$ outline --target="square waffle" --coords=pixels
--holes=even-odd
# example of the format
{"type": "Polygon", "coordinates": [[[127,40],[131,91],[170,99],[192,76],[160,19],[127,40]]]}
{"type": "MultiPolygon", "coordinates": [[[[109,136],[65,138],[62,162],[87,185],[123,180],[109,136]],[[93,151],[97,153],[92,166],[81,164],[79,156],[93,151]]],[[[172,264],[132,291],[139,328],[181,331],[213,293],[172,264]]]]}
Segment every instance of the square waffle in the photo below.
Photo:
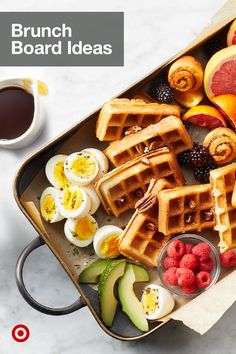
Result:
{"type": "Polygon", "coordinates": [[[96,136],[101,141],[112,141],[121,139],[125,135],[125,131],[130,127],[142,128],[159,122],[164,117],[172,115],[180,117],[180,107],[176,105],[160,104],[156,103],[147,103],[141,99],[137,99],[117,98],[106,103],[101,110],[97,121],[96,130],[96,136]]]}
{"type": "Polygon", "coordinates": [[[143,196],[146,191],[151,179],[156,178],[156,179],[165,178],[171,183],[176,186],[183,185],[184,179],[176,158],[175,154],[167,148],[163,148],[136,158],[116,168],[103,176],[96,184],[96,189],[99,197],[104,207],[108,214],[113,214],[117,216],[126,211],[133,208],[136,202],[143,196]]]}
{"type": "Polygon", "coordinates": [[[141,154],[149,152],[165,146],[177,154],[181,152],[192,148],[193,144],[192,140],[187,130],[180,119],[174,116],[171,116],[164,118],[157,124],[151,125],[135,134],[125,136],[122,140],[113,142],[110,145],[104,152],[111,161],[116,167],[121,165],[134,158],[141,155],[141,154]]]}
{"type": "Polygon", "coordinates": [[[202,230],[214,227],[215,223],[213,207],[213,198],[211,192],[211,184],[201,184],[203,185],[184,186],[162,191],[158,194],[159,208],[159,231],[167,235],[172,234],[183,233],[193,231],[202,231],[202,230]]]}
{"type": "Polygon", "coordinates": [[[236,163],[232,163],[232,164],[219,168],[210,172],[210,182],[212,186],[214,200],[215,204],[215,208],[216,222],[215,230],[219,232],[220,240],[219,246],[221,253],[228,249],[236,247],[236,210],[232,203],[232,197],[235,185],[236,179],[236,163]]]}
{"type": "Polygon", "coordinates": [[[136,261],[140,262],[150,267],[157,267],[157,261],[160,251],[166,243],[170,240],[171,236],[166,236],[158,231],[158,202],[157,195],[160,190],[173,187],[166,179],[152,180],[145,196],[141,199],[138,207],[121,236],[119,247],[121,254],[136,261]],[[142,210],[146,205],[146,209],[142,210]]]}

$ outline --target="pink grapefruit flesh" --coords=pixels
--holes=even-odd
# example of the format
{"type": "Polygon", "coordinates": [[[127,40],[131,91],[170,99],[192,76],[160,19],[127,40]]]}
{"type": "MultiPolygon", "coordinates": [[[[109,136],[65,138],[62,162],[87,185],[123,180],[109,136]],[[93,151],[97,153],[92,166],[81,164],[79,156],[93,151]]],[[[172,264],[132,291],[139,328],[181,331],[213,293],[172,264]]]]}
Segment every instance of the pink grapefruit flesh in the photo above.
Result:
{"type": "Polygon", "coordinates": [[[236,43],[236,18],[231,25],[227,35],[227,44],[228,46],[235,45],[236,43]]]}

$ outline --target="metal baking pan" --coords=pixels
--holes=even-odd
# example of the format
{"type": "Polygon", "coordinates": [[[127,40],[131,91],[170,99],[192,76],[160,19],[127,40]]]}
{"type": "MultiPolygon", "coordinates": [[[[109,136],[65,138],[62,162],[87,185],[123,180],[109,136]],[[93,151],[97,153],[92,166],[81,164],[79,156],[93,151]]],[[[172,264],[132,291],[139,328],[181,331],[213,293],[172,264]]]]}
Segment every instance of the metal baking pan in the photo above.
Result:
{"type": "MultiPolygon", "coordinates": [[[[19,258],[16,267],[16,279],[19,290],[26,301],[34,308],[43,313],[53,315],[64,315],[76,311],[85,306],[89,308],[97,322],[106,333],[117,339],[131,341],[144,338],[154,332],[167,323],[169,319],[163,322],[151,322],[149,332],[143,333],[136,329],[118,307],[114,324],[112,328],[108,328],[104,325],[99,316],[99,308],[97,292],[91,287],[87,285],[79,285],[77,282],[78,273],[85,265],[93,260],[91,249],[83,248],[79,250],[79,256],[64,237],[61,223],[45,226],[40,219],[37,198],[48,184],[45,177],[43,177],[45,165],[48,159],[59,151],[66,153],[70,153],[86,147],[93,147],[103,149],[107,145],[98,141],[95,136],[95,125],[100,109],[86,117],[80,122],[46,145],[26,160],[19,169],[15,178],[13,187],[15,200],[21,210],[35,229],[39,235],[24,249],[19,258]],[[33,299],[26,289],[23,279],[23,270],[25,261],[29,254],[37,248],[45,244],[49,247],[69,276],[80,294],[77,301],[68,307],[56,309],[44,306],[33,299]],[[32,200],[23,201],[26,191],[30,191],[30,195],[32,195],[32,200]],[[34,204],[34,213],[28,211],[27,203],[34,204]],[[36,178],[41,174],[40,180],[36,178]],[[52,230],[53,226],[57,230],[52,230]]],[[[145,92],[150,82],[159,74],[164,70],[177,58],[184,54],[201,55],[202,46],[207,39],[219,32],[223,34],[226,32],[230,21],[236,16],[231,13],[226,20],[221,18],[221,22],[212,24],[191,44],[186,49],[175,56],[120,94],[116,97],[131,97],[138,92],[145,92]]],[[[127,222],[129,215],[118,219],[109,219],[101,207],[97,217],[100,225],[115,221],[117,225],[122,226],[127,222]]]]}

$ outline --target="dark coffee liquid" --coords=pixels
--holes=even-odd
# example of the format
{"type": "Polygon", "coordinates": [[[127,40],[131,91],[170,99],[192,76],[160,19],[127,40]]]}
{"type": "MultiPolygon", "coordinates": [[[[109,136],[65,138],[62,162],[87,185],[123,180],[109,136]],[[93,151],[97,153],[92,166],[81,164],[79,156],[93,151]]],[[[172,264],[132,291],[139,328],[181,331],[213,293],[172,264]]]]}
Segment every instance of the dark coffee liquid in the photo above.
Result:
{"type": "Polygon", "coordinates": [[[20,136],[27,131],[31,124],[33,119],[34,113],[34,99],[32,95],[27,92],[23,89],[16,87],[8,87],[0,90],[0,139],[12,139],[16,138],[20,136]]]}

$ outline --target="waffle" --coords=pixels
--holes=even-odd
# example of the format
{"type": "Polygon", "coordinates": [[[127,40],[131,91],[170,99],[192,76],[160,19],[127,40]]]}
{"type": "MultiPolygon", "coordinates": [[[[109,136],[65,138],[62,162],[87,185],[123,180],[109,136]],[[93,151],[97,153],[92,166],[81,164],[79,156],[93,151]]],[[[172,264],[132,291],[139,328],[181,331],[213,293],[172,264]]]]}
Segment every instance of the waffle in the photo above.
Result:
{"type": "Polygon", "coordinates": [[[183,184],[184,180],[176,158],[173,152],[170,152],[168,148],[163,148],[149,153],[136,158],[128,162],[121,166],[114,169],[102,177],[96,184],[96,190],[103,205],[108,214],[113,214],[117,216],[126,211],[134,207],[135,203],[142,197],[146,191],[151,179],[155,178],[158,179],[165,177],[169,182],[176,186],[183,184]]]}
{"type": "Polygon", "coordinates": [[[170,240],[171,236],[165,236],[158,231],[158,202],[157,195],[160,190],[173,187],[168,181],[164,179],[153,180],[144,198],[142,198],[140,205],[133,215],[121,237],[119,245],[120,251],[124,256],[147,265],[149,267],[157,267],[157,261],[160,251],[166,243],[170,240]],[[142,211],[142,206],[148,205],[148,200],[152,200],[152,202],[147,210],[142,211]]]}
{"type": "Polygon", "coordinates": [[[127,128],[142,128],[159,122],[163,118],[170,115],[174,115],[180,117],[180,107],[176,105],[161,104],[155,103],[147,103],[141,99],[137,99],[117,98],[106,103],[101,110],[97,121],[96,132],[97,138],[101,141],[112,141],[121,139],[125,134],[125,130],[127,133],[127,128]]]}
{"type": "Polygon", "coordinates": [[[126,136],[120,141],[112,142],[108,148],[104,152],[111,161],[116,167],[142,154],[165,146],[177,154],[181,152],[192,148],[193,144],[192,140],[187,130],[180,119],[174,116],[171,116],[164,118],[158,123],[150,126],[134,134],[126,136]]]}
{"type": "MultiPolygon", "coordinates": [[[[214,200],[215,204],[215,208],[216,222],[215,230],[219,232],[220,240],[219,246],[221,253],[228,249],[236,247],[236,210],[232,203],[232,195],[235,194],[236,170],[236,163],[231,164],[217,169],[210,172],[210,182],[212,186],[214,200]]],[[[234,206],[235,204],[234,200],[233,202],[234,206]]]]}
{"type": "Polygon", "coordinates": [[[215,221],[213,207],[213,199],[211,191],[211,184],[201,184],[203,185],[184,186],[162,191],[158,194],[159,208],[159,231],[167,235],[172,234],[183,233],[193,231],[202,231],[202,230],[214,227],[215,221]]]}

